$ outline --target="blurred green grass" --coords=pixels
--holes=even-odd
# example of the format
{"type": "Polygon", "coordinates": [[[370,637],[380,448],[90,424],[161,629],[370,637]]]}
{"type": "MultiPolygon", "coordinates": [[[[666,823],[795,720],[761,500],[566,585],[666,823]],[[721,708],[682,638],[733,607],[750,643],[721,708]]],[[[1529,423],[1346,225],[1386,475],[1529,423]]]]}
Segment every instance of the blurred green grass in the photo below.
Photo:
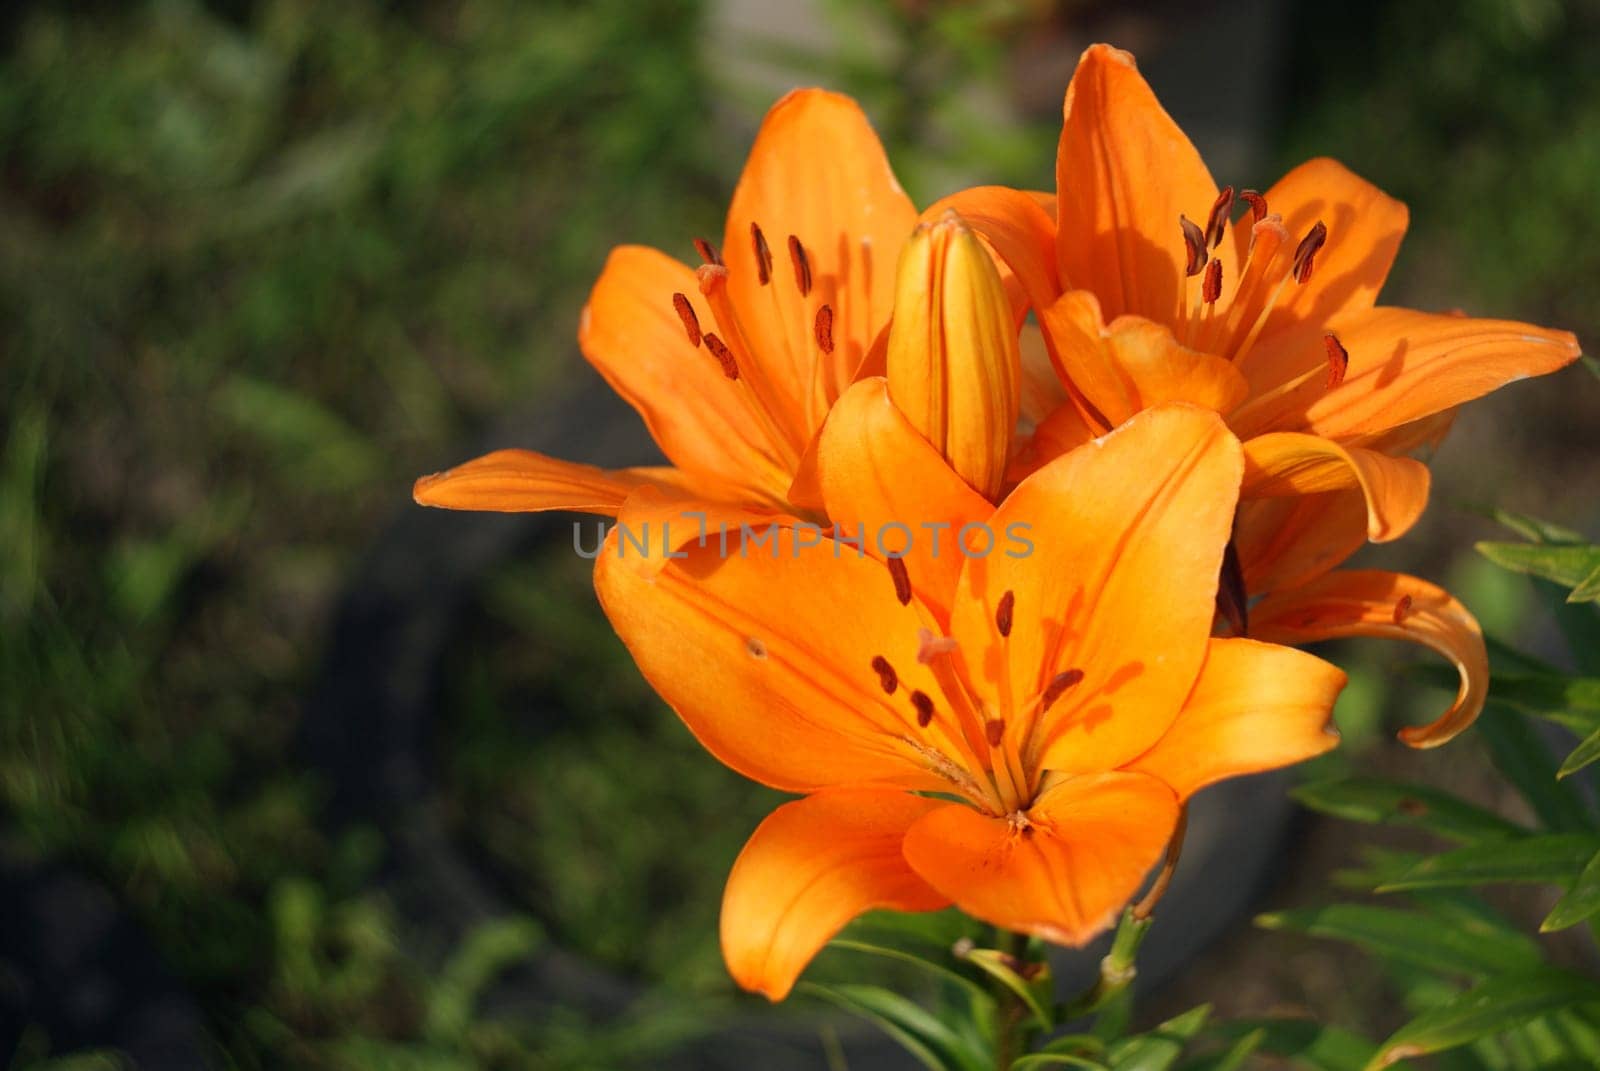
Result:
{"type": "MultiPolygon", "coordinates": [[[[0,74],[0,445],[0,798],[6,847],[83,870],[114,891],[201,1004],[226,1066],[593,1066],[603,1041],[617,1064],[695,1026],[675,1013],[597,1033],[580,1020],[510,1025],[476,1013],[472,998],[486,977],[549,939],[684,994],[726,992],[714,946],[714,914],[728,860],[771,798],[706,759],[621,665],[573,562],[523,561],[490,580],[477,630],[458,646],[443,749],[454,827],[521,896],[529,918],[470,940],[434,978],[369,880],[385,849],[371,831],[329,841],[316,820],[322,789],[292,767],[291,738],[332,599],[382,517],[405,506],[411,478],[453,460],[466,433],[575,372],[575,314],[609,247],[626,240],[682,250],[691,234],[716,232],[748,131],[767,101],[718,82],[701,3],[663,0],[322,4],[298,0],[218,4],[160,0],[130,5],[30,4],[4,15],[0,74]],[[616,715],[602,731],[536,724],[526,713],[542,704],[616,715]],[[561,639],[532,656],[528,633],[561,639]]],[[[1600,153],[1595,4],[1474,0],[1448,21],[1375,5],[1296,15],[1279,150],[1286,165],[1313,153],[1337,154],[1422,209],[1400,270],[1409,294],[1466,293],[1503,312],[1558,322],[1596,338],[1600,208],[1589,181],[1600,153]],[[1374,38],[1381,46],[1353,77],[1347,58],[1374,38]]],[[[970,177],[1048,188],[1053,115],[1001,132],[964,94],[1004,83],[1017,6],[927,5],[928,19],[886,0],[869,8],[831,4],[837,47],[808,53],[768,47],[769,58],[862,95],[921,202],[970,177]]],[[[1353,743],[1381,749],[1382,689],[1398,656],[1354,651],[1359,685],[1341,716],[1353,743]]],[[[1461,563],[1469,601],[1489,623],[1514,632],[1530,620],[1522,591],[1461,563]]],[[[1419,550],[1433,576],[1464,539],[1437,534],[1419,550]]],[[[53,1051],[37,1034],[11,1063],[30,1067],[53,1051]]]]}

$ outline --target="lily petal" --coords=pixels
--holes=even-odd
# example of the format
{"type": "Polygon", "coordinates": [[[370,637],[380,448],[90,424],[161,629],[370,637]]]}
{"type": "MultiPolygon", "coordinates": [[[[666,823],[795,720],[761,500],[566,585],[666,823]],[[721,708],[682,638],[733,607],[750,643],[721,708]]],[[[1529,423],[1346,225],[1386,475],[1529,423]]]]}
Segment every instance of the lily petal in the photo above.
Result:
{"type": "Polygon", "coordinates": [[[1123,316],[1102,327],[1097,299],[1087,291],[1070,291],[1038,314],[1043,332],[1052,342],[1059,373],[1078,390],[1110,427],[1119,425],[1141,410],[1167,402],[1185,402],[1227,414],[1248,396],[1248,383],[1227,359],[1182,346],[1167,326],[1136,316],[1123,316]]]}
{"type": "Polygon", "coordinates": [[[1029,303],[1037,308],[1048,307],[1060,293],[1057,272],[1055,245],[1056,224],[1039,199],[1046,196],[1053,211],[1054,194],[1036,194],[999,186],[983,186],[965,189],[940,200],[923,213],[923,220],[936,220],[952,209],[987,242],[999,262],[1012,273],[1029,303]]]}
{"type": "Polygon", "coordinates": [[[1246,590],[1251,596],[1300,586],[1335,568],[1366,544],[1369,512],[1364,495],[1357,489],[1277,498],[1241,498],[1233,536],[1242,567],[1246,590]]]}
{"type": "Polygon", "coordinates": [[[672,560],[681,560],[683,549],[692,544],[701,547],[731,548],[736,554],[744,527],[760,532],[772,528],[795,528],[806,523],[791,514],[768,507],[711,501],[700,495],[671,488],[646,486],[630,494],[617,513],[617,543],[624,546],[620,559],[645,576],[652,576],[672,560]]]}
{"type": "Polygon", "coordinates": [[[714,756],[745,776],[786,791],[808,792],[832,786],[873,785],[948,792],[960,790],[932,753],[959,755],[963,745],[948,738],[959,729],[943,718],[919,728],[912,691],[937,694],[937,682],[919,661],[919,630],[932,612],[914,599],[902,606],[894,580],[884,565],[832,541],[809,539],[804,531],[779,527],[753,531],[760,543],[731,534],[725,549],[715,539],[682,548],[685,557],[653,572],[635,567],[613,532],[596,563],[595,584],[602,607],[646,679],[714,756]],[[880,659],[893,673],[876,668],[880,659]]]}
{"type": "MultiPolygon", "coordinates": [[[[1317,157],[1293,169],[1264,193],[1270,211],[1282,215],[1282,225],[1291,243],[1298,243],[1320,221],[1327,227],[1328,239],[1315,257],[1314,270],[1304,284],[1287,283],[1262,329],[1258,343],[1240,362],[1255,390],[1265,390],[1293,376],[1296,370],[1273,363],[1273,355],[1293,355],[1317,344],[1325,324],[1338,317],[1372,308],[1395,259],[1408,225],[1408,207],[1332,159],[1317,157]]],[[[1251,232],[1247,226],[1233,231],[1238,263],[1244,263],[1251,232]]]]}
{"type": "Polygon", "coordinates": [[[903,857],[902,842],[909,827],[943,802],[901,792],[837,788],[782,805],[762,822],[743,849],[730,874],[722,903],[721,938],[724,957],[733,979],[744,989],[760,992],[773,1001],[783,1000],[816,953],[847,923],[867,910],[930,911],[946,907],[950,901],[917,876],[903,857]]]}
{"type": "Polygon", "coordinates": [[[1426,505],[1430,486],[1429,468],[1421,462],[1356,447],[1344,447],[1320,436],[1289,432],[1267,434],[1243,441],[1246,466],[1241,498],[1293,496],[1355,488],[1362,490],[1368,509],[1367,536],[1374,542],[1388,542],[1404,534],[1420,517],[1426,505]]]}
{"type": "Polygon", "coordinates": [[[828,403],[839,395],[891,314],[898,252],[918,219],[915,208],[895,178],[880,141],[859,106],[847,96],[816,89],[800,89],[785,95],[766,115],[730,204],[722,253],[730,272],[728,290],[749,335],[763,344],[758,358],[768,379],[801,407],[812,401],[816,387],[828,403]],[[804,296],[794,277],[786,246],[791,235],[803,246],[813,277],[812,293],[804,296]],[[814,342],[814,317],[820,304],[830,304],[833,318],[833,353],[823,354],[814,342]],[[764,285],[751,225],[760,227],[775,263],[764,285]],[[823,366],[817,378],[812,373],[818,361],[823,366]]]}
{"type": "Polygon", "coordinates": [[[1332,708],[1347,679],[1341,670],[1314,656],[1290,648],[1244,639],[1212,639],[1199,677],[1179,717],[1156,745],[1127,768],[1165,782],[1183,802],[1204,787],[1230,778],[1290,765],[1333,749],[1340,739],[1330,723],[1332,708]]]}
{"type": "Polygon", "coordinates": [[[1334,571],[1305,586],[1268,595],[1252,609],[1252,636],[1275,643],[1300,644],[1347,636],[1379,636],[1425,644],[1454,663],[1461,678],[1457,698],[1448,711],[1427,726],[1402,728],[1399,738],[1413,747],[1426,748],[1441,745],[1468,728],[1481,711],[1488,691],[1489,667],[1483,636],[1475,618],[1445,590],[1418,578],[1387,571],[1334,571]]]}
{"type": "Polygon", "coordinates": [[[913,870],[967,913],[995,925],[1069,945],[1083,945],[1109,925],[1161,855],[1174,830],[1178,814],[1178,801],[1166,784],[1142,774],[1117,772],[1072,777],[1045,791],[1022,816],[989,817],[960,804],[944,805],[914,823],[904,841],[904,852],[913,870]]]}
{"type": "Polygon", "coordinates": [[[701,325],[710,331],[715,322],[702,299],[694,271],[655,249],[623,245],[612,252],[583,312],[579,335],[581,350],[613,389],[640,413],[657,444],[678,468],[708,481],[725,483],[733,495],[743,488],[751,498],[779,500],[790,479],[740,384],[726,379],[717,360],[703,348],[692,347],[674,306],[674,294],[684,294],[701,325]]]}
{"type": "Polygon", "coordinates": [[[1273,430],[1303,431],[1338,439],[1376,435],[1457,406],[1518,380],[1555,371],[1576,360],[1582,351],[1571,332],[1547,329],[1524,323],[1428,313],[1397,307],[1379,307],[1344,318],[1331,327],[1350,358],[1341,384],[1329,390],[1321,370],[1326,360],[1319,341],[1306,341],[1297,354],[1299,372],[1268,393],[1252,399],[1239,413],[1233,425],[1243,437],[1273,430]]]}
{"type": "Polygon", "coordinates": [[[1217,196],[1217,186],[1193,145],[1159,103],[1128,52],[1096,44],[1084,52],[1065,96],[1064,121],[1057,157],[1058,221],[1057,261],[1062,285],[1095,289],[1108,319],[1131,313],[1163,322],[1178,311],[1184,246],[1178,217],[1204,218],[1217,196]]]}
{"type": "Polygon", "coordinates": [[[988,524],[1001,542],[993,554],[967,559],[952,615],[952,633],[965,655],[969,676],[992,709],[1017,711],[1005,728],[1030,769],[1084,772],[1117,768],[1148,749],[1176,717],[1203,661],[1211,625],[1223,552],[1229,537],[1243,465],[1239,445],[1216,414],[1193,406],[1169,406],[1145,411],[1111,433],[1047,464],[1013,490],[988,524]],[[996,634],[996,611],[1009,592],[1016,623],[1003,643],[996,634]],[[1036,702],[1061,674],[1072,674],[1077,682],[1047,704],[1036,702]],[[1012,548],[1019,532],[1033,544],[1027,554],[1012,548]]]}
{"type": "Polygon", "coordinates": [[[643,487],[688,487],[684,474],[666,466],[608,470],[558,459],[527,450],[503,449],[487,454],[448,470],[419,478],[414,484],[413,497],[418,504],[448,509],[506,512],[533,512],[561,509],[615,517],[629,494],[643,487]]]}
{"type": "Polygon", "coordinates": [[[884,379],[868,379],[855,384],[835,403],[818,438],[815,456],[817,478],[828,517],[848,534],[866,533],[863,542],[869,555],[883,557],[876,535],[888,530],[897,552],[904,541],[909,552],[903,558],[916,592],[946,620],[964,558],[955,540],[965,525],[986,521],[994,507],[955,473],[890,400],[884,379]]]}

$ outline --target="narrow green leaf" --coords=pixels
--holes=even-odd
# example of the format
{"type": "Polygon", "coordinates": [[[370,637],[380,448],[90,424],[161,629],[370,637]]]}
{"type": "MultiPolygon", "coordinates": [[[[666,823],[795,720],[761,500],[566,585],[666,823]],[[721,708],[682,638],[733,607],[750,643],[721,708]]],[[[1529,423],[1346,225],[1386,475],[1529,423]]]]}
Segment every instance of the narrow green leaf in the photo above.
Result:
{"type": "Polygon", "coordinates": [[[1346,1030],[1321,1025],[1311,1020],[1274,1019],[1233,1021],[1219,1024],[1212,1031],[1224,1038],[1242,1037],[1258,1032],[1262,1035],[1261,1051],[1285,1058],[1310,1071],[1362,1071],[1375,1052],[1376,1045],[1346,1030]]]}
{"type": "Polygon", "coordinates": [[[1600,986],[1587,979],[1548,967],[1533,972],[1497,977],[1422,1014],[1392,1035],[1368,1064],[1365,1071],[1377,1071],[1407,1059],[1445,1051],[1505,1031],[1540,1016],[1579,1004],[1600,1001],[1600,986]]]}
{"type": "Polygon", "coordinates": [[[1266,1031],[1258,1029],[1242,1035],[1225,1051],[1205,1057],[1184,1065],[1183,1071],[1238,1071],[1255,1052],[1262,1047],[1266,1031]]]}
{"type": "Polygon", "coordinates": [[[937,961],[911,951],[870,942],[841,937],[829,942],[828,948],[864,953],[911,964],[930,973],[941,980],[955,983],[967,991],[973,998],[992,1006],[992,997],[977,980],[937,961]]]}
{"type": "Polygon", "coordinates": [[[1065,1053],[1037,1053],[1021,1057],[1012,1063],[1010,1071],[1033,1071],[1040,1068],[1055,1067],[1071,1067],[1085,1069],[1089,1071],[1108,1071],[1108,1065],[1091,1058],[1065,1053]]]}
{"type": "Polygon", "coordinates": [[[1526,720],[1491,702],[1476,723],[1479,735],[1489,747],[1495,766],[1520,792],[1547,828],[1560,832],[1582,831],[1592,827],[1584,802],[1570,785],[1556,779],[1556,765],[1545,743],[1526,720]]]}
{"type": "Polygon", "coordinates": [[[1600,836],[1572,834],[1548,834],[1516,840],[1489,842],[1467,846],[1425,858],[1378,888],[1379,892],[1432,888],[1473,886],[1498,883],[1538,883],[1565,884],[1573,880],[1600,847],[1600,836]]]}
{"type": "Polygon", "coordinates": [[[1061,1053],[1083,1055],[1093,1054],[1097,1055],[1104,1052],[1106,1044],[1100,1037],[1089,1033],[1073,1033],[1056,1037],[1041,1047],[1039,1053],[1056,1054],[1061,1053]]]}
{"type": "Polygon", "coordinates": [[[1584,543],[1584,537],[1579,533],[1559,525],[1543,521],[1528,515],[1493,507],[1482,508],[1474,507],[1472,511],[1480,514],[1519,534],[1532,543],[1548,543],[1563,544],[1584,543]]]}
{"type": "Polygon", "coordinates": [[[1576,587],[1600,566],[1600,546],[1571,544],[1479,542],[1475,549],[1486,558],[1503,568],[1549,580],[1568,588],[1576,587]]]}
{"type": "Polygon", "coordinates": [[[1595,762],[1600,756],[1600,728],[1583,739],[1566,758],[1557,772],[1557,779],[1563,779],[1595,762]]]}
{"type": "Polygon", "coordinates": [[[1562,930],[1583,921],[1600,912],[1600,852],[1596,852],[1579,874],[1575,883],[1555,906],[1541,924],[1540,932],[1548,932],[1562,930]]]}
{"type": "Polygon", "coordinates": [[[1108,1052],[1108,1062],[1115,1071],[1166,1071],[1174,1065],[1187,1045],[1205,1025],[1211,1010],[1210,1005],[1201,1005],[1167,1021],[1148,1033],[1125,1039],[1112,1046],[1108,1052]]]}
{"type": "Polygon", "coordinates": [[[977,1051],[949,1025],[916,1003],[900,995],[875,986],[852,984],[826,986],[802,981],[801,989],[873,1022],[931,1071],[987,1071],[987,1054],[977,1051]]]}
{"type": "Polygon", "coordinates": [[[1541,960],[1538,946],[1528,938],[1481,923],[1473,924],[1458,919],[1447,923],[1424,912],[1364,905],[1338,904],[1287,911],[1258,916],[1257,924],[1272,930],[1287,930],[1352,943],[1387,958],[1448,974],[1483,975],[1534,968],[1541,960]]]}
{"type": "Polygon", "coordinates": [[[1583,364],[1596,378],[1600,378],[1600,359],[1589,356],[1583,356],[1581,360],[1583,364]]]}
{"type": "Polygon", "coordinates": [[[1567,600],[1570,604],[1600,600],[1600,563],[1574,587],[1567,600]]]}
{"type": "MultiPolygon", "coordinates": [[[[1546,673],[1504,672],[1497,670],[1491,679],[1489,697],[1492,702],[1523,715],[1543,718],[1563,725],[1582,736],[1600,729],[1600,678],[1569,676],[1553,672],[1546,673]]],[[[1454,670],[1441,667],[1430,667],[1444,670],[1438,683],[1454,687],[1457,678],[1454,670]]]]}
{"type": "Polygon", "coordinates": [[[1008,965],[1006,954],[994,949],[973,949],[964,956],[966,960],[999,982],[1024,1001],[1040,1025],[1047,1030],[1054,1026],[1049,997],[1041,995],[1037,983],[1026,980],[1008,965]]]}
{"type": "Polygon", "coordinates": [[[1527,830],[1482,808],[1431,787],[1363,778],[1303,784],[1291,793],[1303,805],[1319,812],[1354,821],[1415,826],[1455,840],[1469,841],[1526,834],[1527,830]]]}

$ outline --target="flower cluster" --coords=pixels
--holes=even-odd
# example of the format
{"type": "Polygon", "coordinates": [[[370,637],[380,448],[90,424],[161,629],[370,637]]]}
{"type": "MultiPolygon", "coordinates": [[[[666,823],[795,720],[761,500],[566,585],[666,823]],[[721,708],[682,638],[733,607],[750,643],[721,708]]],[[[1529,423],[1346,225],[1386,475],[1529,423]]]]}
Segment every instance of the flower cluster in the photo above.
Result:
{"type": "Polygon", "coordinates": [[[609,471],[518,450],[502,450],[417,482],[417,502],[454,509],[583,511],[616,518],[618,529],[683,533],[647,547],[608,539],[595,564],[600,603],[646,678],[715,757],[759,782],[800,795],[759,826],[732,869],[723,906],[721,942],[738,983],[779,1000],[834,932],[866,909],[959,909],[1006,929],[1080,945],[1111,923],[1167,849],[1191,794],[1224,778],[1295,763],[1335,745],[1329,717],[1345,675],[1295,646],[1342,635],[1383,635],[1429,645],[1458,667],[1460,691],[1447,712],[1401,735],[1412,746],[1437,746],[1469,726],[1483,705],[1489,667],[1477,622],[1447,591],[1414,576],[1336,568],[1365,543],[1401,537],[1425,507],[1430,472],[1414,455],[1444,437],[1458,404],[1578,357],[1568,332],[1375,304],[1406,227],[1406,208],[1330,159],[1307,162],[1262,192],[1218,184],[1124,53],[1101,45],[1086,51],[1066,93],[1054,194],[987,186],[964,190],[919,213],[898,184],[867,120],[850,99],[814,89],[789,94],[767,115],[733,197],[721,248],[700,239],[696,267],[638,246],[614,251],[582,316],[583,353],[643,418],[671,465],[609,471]],[[853,540],[850,554],[830,545],[848,532],[929,529],[952,533],[1027,531],[1029,554],[941,553],[920,541],[853,540]],[[759,530],[761,553],[738,551],[759,530]]]}

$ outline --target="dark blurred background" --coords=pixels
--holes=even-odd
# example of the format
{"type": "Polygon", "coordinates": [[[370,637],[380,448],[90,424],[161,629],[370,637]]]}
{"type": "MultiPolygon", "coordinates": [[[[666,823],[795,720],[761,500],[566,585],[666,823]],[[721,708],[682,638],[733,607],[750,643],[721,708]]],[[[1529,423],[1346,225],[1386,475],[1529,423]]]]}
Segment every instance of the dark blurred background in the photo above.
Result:
{"type": "MultiPolygon", "coordinates": [[[[342,598],[359,597],[376,544],[403,564],[410,481],[488,446],[534,443],[567,399],[596,381],[575,349],[576,314],[611,245],[643,241],[686,256],[692,235],[720,233],[722,211],[761,113],[789,85],[823,83],[861,98],[918,204],[977,180],[1051,189],[1061,93],[1082,45],[1103,38],[1130,48],[1224,182],[1261,187],[1307,155],[1334,155],[1411,205],[1413,223],[1387,301],[1527,319],[1600,335],[1600,3],[1519,0],[1407,3],[778,2],[161,0],[150,3],[19,3],[0,14],[0,804],[0,1067],[228,1067],[641,1067],[732,1007],[714,940],[720,886],[739,844],[776,797],[722,770],[643,689],[595,608],[582,561],[517,534],[499,537],[460,593],[420,568],[409,583],[468,606],[430,648],[432,728],[416,745],[432,773],[438,837],[510,907],[489,925],[435,927],[396,906],[396,831],[339,800],[342,771],[307,753],[306,711],[337,720],[324,680],[342,598]],[[598,1020],[555,999],[537,1015],[495,1010],[494,981],[553,950],[648,995],[626,1015],[598,1020]]],[[[1495,531],[1467,507],[1488,502],[1600,533],[1600,381],[1579,366],[1470,408],[1437,456],[1434,504],[1414,537],[1369,558],[1450,583],[1495,633],[1537,650],[1550,647],[1548,616],[1533,589],[1475,559],[1470,543],[1495,531]]],[[[1359,1029],[1383,1026],[1377,978],[1353,960],[1241,923],[1163,999],[1215,999],[1226,1013],[1306,1008],[1359,1029]]],[[[1348,744],[1331,763],[1406,773],[1508,808],[1470,737],[1440,755],[1399,750],[1387,730],[1445,700],[1395,672],[1428,656],[1372,643],[1343,649],[1355,679],[1339,714],[1348,744]]],[[[1302,823],[1266,904],[1314,901],[1353,850],[1344,831],[1302,823]]],[[[563,453],[598,460],[606,445],[573,431],[563,453]]]]}

